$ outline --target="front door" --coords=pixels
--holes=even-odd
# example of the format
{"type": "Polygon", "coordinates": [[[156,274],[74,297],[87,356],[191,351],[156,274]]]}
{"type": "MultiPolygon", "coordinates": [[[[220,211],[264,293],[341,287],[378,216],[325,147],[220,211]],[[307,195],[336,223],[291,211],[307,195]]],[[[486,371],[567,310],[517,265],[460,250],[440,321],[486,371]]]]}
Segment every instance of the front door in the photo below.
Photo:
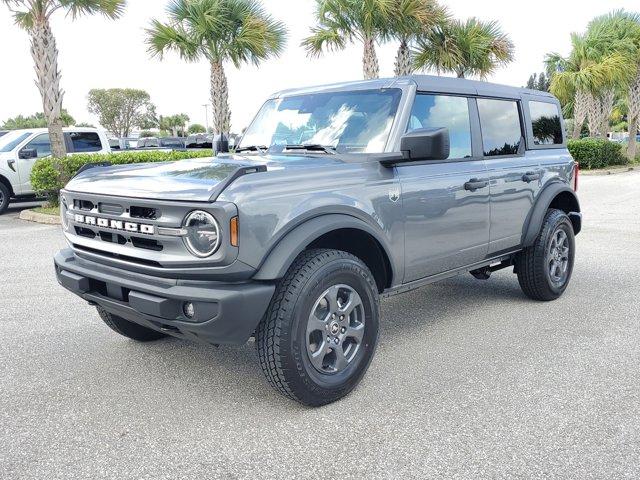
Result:
{"type": "Polygon", "coordinates": [[[470,100],[465,97],[417,93],[407,131],[419,128],[448,128],[450,136],[450,158],[445,161],[400,164],[396,167],[401,185],[405,235],[405,283],[478,262],[486,257],[489,237],[489,185],[485,160],[474,157],[472,146],[472,122],[478,122],[470,100]]]}
{"type": "Polygon", "coordinates": [[[33,193],[33,189],[30,180],[31,171],[36,160],[43,157],[51,155],[51,146],[48,133],[44,133],[36,136],[18,151],[17,166],[22,188],[21,189],[23,194],[33,193]],[[20,151],[25,149],[32,149],[36,151],[37,156],[34,158],[20,158],[20,151]]]}

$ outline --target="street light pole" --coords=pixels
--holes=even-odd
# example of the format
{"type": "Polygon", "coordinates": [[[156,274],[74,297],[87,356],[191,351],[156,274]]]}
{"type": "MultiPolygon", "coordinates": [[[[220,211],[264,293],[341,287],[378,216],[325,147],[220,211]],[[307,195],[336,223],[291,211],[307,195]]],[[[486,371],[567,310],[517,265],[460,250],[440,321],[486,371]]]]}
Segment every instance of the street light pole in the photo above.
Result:
{"type": "Polygon", "coordinates": [[[208,114],[208,110],[209,104],[204,104],[203,106],[205,109],[206,132],[208,135],[209,131],[209,125],[208,114]]]}

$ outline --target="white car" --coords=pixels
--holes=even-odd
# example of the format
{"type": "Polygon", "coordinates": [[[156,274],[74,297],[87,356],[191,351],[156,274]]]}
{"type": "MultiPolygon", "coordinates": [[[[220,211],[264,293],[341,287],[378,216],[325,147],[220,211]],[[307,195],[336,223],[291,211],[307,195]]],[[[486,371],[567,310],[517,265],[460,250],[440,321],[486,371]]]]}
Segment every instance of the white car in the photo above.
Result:
{"type": "MultiPolygon", "coordinates": [[[[11,200],[26,198],[34,195],[34,191],[31,185],[30,178],[32,167],[37,159],[51,155],[51,147],[47,128],[34,128],[36,129],[13,130],[0,137],[0,215],[6,210],[11,200]]],[[[102,154],[111,152],[108,139],[105,133],[94,128],[82,128],[71,127],[63,129],[67,150],[71,154],[83,153],[102,154]]]]}

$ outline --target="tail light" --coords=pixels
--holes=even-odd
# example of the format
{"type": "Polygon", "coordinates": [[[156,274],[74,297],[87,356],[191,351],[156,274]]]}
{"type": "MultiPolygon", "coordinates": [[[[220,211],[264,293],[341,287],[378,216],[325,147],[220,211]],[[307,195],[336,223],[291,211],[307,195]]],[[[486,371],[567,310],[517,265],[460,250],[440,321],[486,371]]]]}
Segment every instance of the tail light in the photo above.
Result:
{"type": "Polygon", "coordinates": [[[579,163],[576,162],[574,166],[574,170],[573,187],[574,191],[577,192],[578,188],[579,173],[580,169],[579,167],[579,163]]]}

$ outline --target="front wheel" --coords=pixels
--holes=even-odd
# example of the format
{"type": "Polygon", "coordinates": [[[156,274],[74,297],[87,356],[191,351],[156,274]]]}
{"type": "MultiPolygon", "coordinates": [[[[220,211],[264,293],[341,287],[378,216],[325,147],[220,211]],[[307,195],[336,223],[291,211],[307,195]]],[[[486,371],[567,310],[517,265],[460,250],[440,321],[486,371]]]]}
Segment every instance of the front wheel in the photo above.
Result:
{"type": "Polygon", "coordinates": [[[527,248],[518,254],[515,262],[519,283],[524,293],[529,297],[536,300],[548,301],[557,299],[563,294],[569,283],[572,273],[575,255],[575,238],[572,224],[568,216],[562,211],[555,209],[551,209],[547,212],[540,231],[533,245],[527,248]]]}
{"type": "Polygon", "coordinates": [[[347,395],[359,382],[365,373],[374,354],[378,335],[379,301],[377,288],[372,274],[359,258],[342,251],[319,249],[303,252],[295,261],[279,285],[265,317],[259,325],[256,336],[256,345],[262,369],[272,387],[281,393],[308,406],[319,406],[333,402],[347,395]]]}
{"type": "Polygon", "coordinates": [[[0,183],[0,214],[3,214],[7,209],[9,204],[10,196],[10,192],[6,185],[4,185],[1,181],[0,183]]]}

